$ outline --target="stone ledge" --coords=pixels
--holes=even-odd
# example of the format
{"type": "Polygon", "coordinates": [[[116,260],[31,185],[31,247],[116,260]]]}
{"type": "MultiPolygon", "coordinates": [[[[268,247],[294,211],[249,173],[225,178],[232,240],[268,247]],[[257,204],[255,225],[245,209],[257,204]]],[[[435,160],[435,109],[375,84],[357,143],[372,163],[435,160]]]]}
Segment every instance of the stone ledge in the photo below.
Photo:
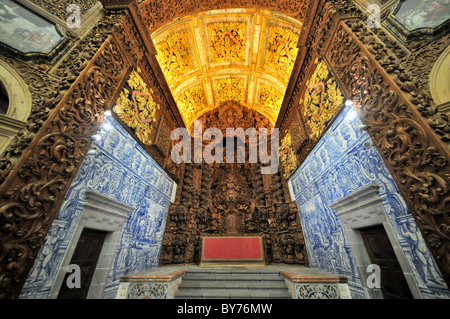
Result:
{"type": "Polygon", "coordinates": [[[120,282],[170,282],[175,280],[185,275],[186,271],[187,270],[180,270],[164,275],[125,275],[120,277],[120,282]]]}
{"type": "Polygon", "coordinates": [[[343,276],[309,276],[301,276],[285,271],[280,271],[280,274],[286,279],[294,283],[347,283],[348,281],[347,277],[343,276]]]}

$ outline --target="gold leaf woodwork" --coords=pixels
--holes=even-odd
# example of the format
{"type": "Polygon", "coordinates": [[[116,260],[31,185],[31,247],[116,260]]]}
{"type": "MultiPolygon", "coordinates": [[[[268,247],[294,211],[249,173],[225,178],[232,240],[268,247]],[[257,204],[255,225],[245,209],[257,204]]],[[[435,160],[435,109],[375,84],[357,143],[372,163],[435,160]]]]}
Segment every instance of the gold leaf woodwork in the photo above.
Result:
{"type": "Polygon", "coordinates": [[[130,90],[124,87],[117,101],[117,105],[114,109],[115,112],[124,123],[135,131],[136,136],[146,145],[151,145],[152,143],[151,137],[153,129],[153,123],[155,120],[155,112],[159,109],[159,105],[155,103],[152,96],[153,92],[152,89],[147,88],[146,84],[137,71],[132,71],[127,82],[130,90]]]}
{"type": "Polygon", "coordinates": [[[267,114],[271,121],[275,122],[282,104],[283,99],[283,95],[274,87],[268,84],[261,84],[258,95],[258,103],[257,107],[262,113],[267,114]]]}
{"type": "Polygon", "coordinates": [[[337,111],[344,101],[344,96],[331,72],[330,72],[326,63],[323,59],[319,62],[317,58],[315,62],[317,66],[313,74],[306,84],[307,88],[303,99],[300,99],[300,104],[303,104],[303,112],[312,131],[311,138],[317,139],[324,130],[331,119],[337,111]]]}
{"type": "Polygon", "coordinates": [[[157,53],[157,59],[166,78],[169,85],[172,85],[195,68],[191,51],[190,46],[188,42],[187,35],[185,32],[180,31],[170,35],[162,42],[156,45],[157,53]]]}
{"type": "Polygon", "coordinates": [[[297,44],[299,36],[290,29],[275,25],[269,25],[269,38],[267,47],[266,60],[265,64],[281,75],[284,79],[288,80],[290,76],[298,51],[297,44]]]}
{"type": "Polygon", "coordinates": [[[207,108],[207,105],[204,88],[203,88],[202,84],[196,84],[196,85],[186,90],[177,100],[177,104],[186,126],[189,127],[190,125],[201,112],[207,108]]]}
{"type": "Polygon", "coordinates": [[[297,166],[297,159],[294,150],[292,146],[292,140],[291,136],[289,132],[288,131],[283,139],[282,138],[281,144],[279,150],[280,157],[280,161],[284,170],[283,175],[287,179],[293,171],[294,171],[297,166]]]}
{"type": "Polygon", "coordinates": [[[246,28],[245,24],[241,22],[221,22],[219,23],[211,23],[207,25],[209,43],[209,47],[211,63],[221,62],[234,63],[245,63],[245,50],[246,28]]]}

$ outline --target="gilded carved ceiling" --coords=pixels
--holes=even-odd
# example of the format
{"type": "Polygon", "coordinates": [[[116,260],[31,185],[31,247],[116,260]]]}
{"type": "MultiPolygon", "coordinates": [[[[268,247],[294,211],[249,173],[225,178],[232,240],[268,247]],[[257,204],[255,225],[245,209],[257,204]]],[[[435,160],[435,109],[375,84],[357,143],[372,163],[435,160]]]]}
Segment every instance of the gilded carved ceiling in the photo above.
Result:
{"type": "Polygon", "coordinates": [[[226,101],[234,101],[250,109],[254,109],[269,119],[272,125],[275,124],[298,50],[297,43],[302,24],[291,18],[272,12],[260,10],[235,9],[212,11],[181,18],[151,34],[158,53],[157,58],[186,125],[188,129],[196,119],[206,112],[217,108],[226,101]]]}

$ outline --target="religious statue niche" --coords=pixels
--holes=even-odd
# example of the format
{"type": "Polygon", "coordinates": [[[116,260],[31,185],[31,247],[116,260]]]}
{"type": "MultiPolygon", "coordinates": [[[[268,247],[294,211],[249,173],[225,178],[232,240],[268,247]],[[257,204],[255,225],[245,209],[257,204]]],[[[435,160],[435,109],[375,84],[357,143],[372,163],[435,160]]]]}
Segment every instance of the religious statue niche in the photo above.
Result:
{"type": "Polygon", "coordinates": [[[211,196],[212,200],[211,207],[213,214],[218,220],[218,227],[219,233],[226,235],[234,235],[246,233],[246,223],[253,212],[255,206],[253,192],[250,188],[246,176],[245,168],[241,165],[229,164],[218,167],[215,172],[211,187],[211,196]]]}
{"type": "Polygon", "coordinates": [[[70,41],[64,30],[48,20],[30,10],[21,4],[11,0],[3,0],[0,4],[0,49],[5,53],[15,58],[19,58],[23,60],[37,62],[37,63],[48,62],[53,63],[64,52],[69,48],[70,41]]]}
{"type": "Polygon", "coordinates": [[[317,58],[315,62],[316,68],[310,79],[306,82],[306,90],[304,96],[300,99],[299,103],[303,112],[304,117],[311,130],[310,137],[316,141],[324,131],[330,121],[339,109],[344,104],[344,96],[336,80],[324,59],[317,58]]]}

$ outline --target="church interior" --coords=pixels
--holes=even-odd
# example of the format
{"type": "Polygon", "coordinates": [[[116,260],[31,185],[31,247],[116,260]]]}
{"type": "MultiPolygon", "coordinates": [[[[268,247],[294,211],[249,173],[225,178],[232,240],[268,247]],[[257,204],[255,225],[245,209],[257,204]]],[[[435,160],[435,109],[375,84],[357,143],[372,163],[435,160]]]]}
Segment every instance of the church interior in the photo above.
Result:
{"type": "Polygon", "coordinates": [[[450,3],[446,0],[101,0],[2,0],[0,7],[0,263],[0,299],[176,299],[209,298],[326,299],[450,299],[450,3]]]}

